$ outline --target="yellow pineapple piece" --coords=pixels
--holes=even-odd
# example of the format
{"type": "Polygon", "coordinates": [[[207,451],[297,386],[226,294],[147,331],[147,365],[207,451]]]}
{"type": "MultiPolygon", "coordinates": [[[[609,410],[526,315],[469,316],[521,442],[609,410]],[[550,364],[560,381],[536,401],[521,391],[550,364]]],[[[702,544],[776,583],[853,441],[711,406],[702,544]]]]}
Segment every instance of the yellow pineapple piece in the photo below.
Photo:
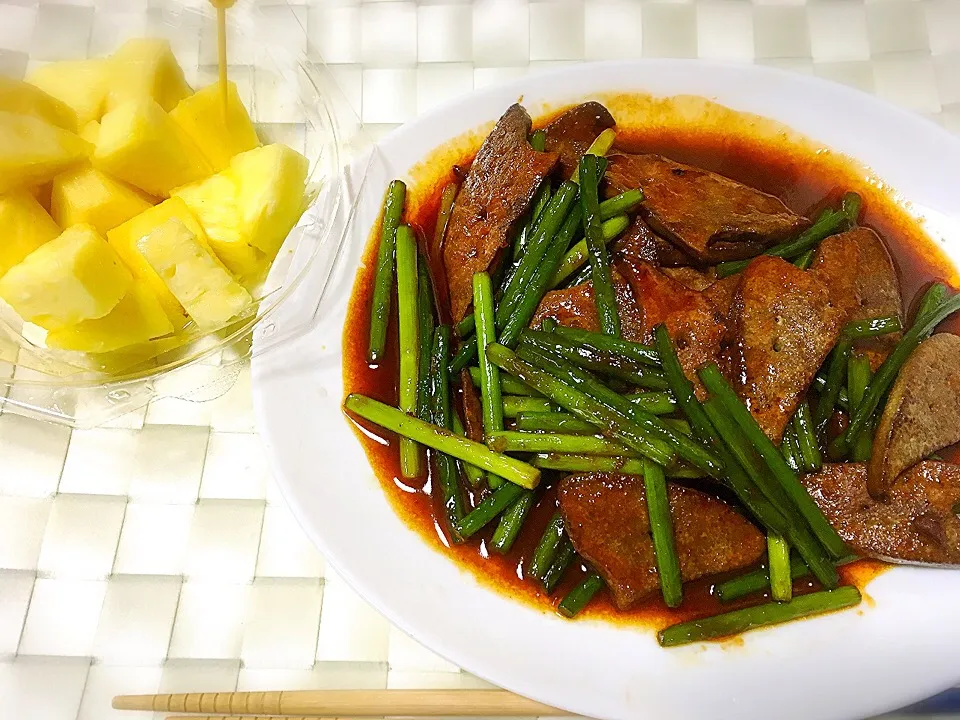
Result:
{"type": "Polygon", "coordinates": [[[226,114],[220,84],[217,82],[202,89],[181,101],[170,113],[171,117],[201,150],[215,171],[220,171],[227,167],[233,156],[260,146],[260,142],[253,124],[234,83],[228,82],[226,114]]]}
{"type": "Polygon", "coordinates": [[[199,183],[175,190],[173,194],[182,198],[204,227],[214,250],[227,267],[242,278],[255,278],[275,256],[287,235],[302,214],[308,161],[302,155],[285,146],[277,144],[262,147],[235,156],[226,170],[199,183]]]}
{"type": "Polygon", "coordinates": [[[105,240],[91,226],[79,225],[68,229],[58,237],[42,245],[0,278],[0,295],[23,319],[50,330],[55,330],[87,320],[102,317],[111,311],[130,288],[133,282],[131,274],[105,240]]]}
{"type": "Polygon", "coordinates": [[[217,256],[230,271],[239,278],[253,280],[261,275],[268,262],[264,254],[252,246],[240,223],[241,212],[237,205],[238,191],[234,178],[227,172],[221,172],[195,184],[174,191],[174,196],[183,200],[194,216],[199,219],[205,231],[211,247],[217,256]]]}
{"type": "Polygon", "coordinates": [[[177,298],[201,330],[216,330],[252,306],[252,299],[248,293],[231,275],[215,256],[184,223],[177,219],[170,219],[138,243],[139,250],[177,298]]]}
{"type": "Polygon", "coordinates": [[[171,219],[177,219],[193,233],[201,244],[209,247],[205,231],[181,198],[174,197],[148,209],[107,233],[108,241],[131,271],[136,279],[147,285],[157,297],[168,316],[178,331],[186,325],[187,319],[180,303],[140,251],[137,244],[142,239],[171,219]]]}
{"type": "Polygon", "coordinates": [[[105,59],[88,59],[54,62],[34,70],[26,79],[28,83],[39,88],[68,106],[74,113],[77,127],[82,128],[90,122],[99,120],[105,109],[105,100],[108,88],[107,79],[109,64],[105,59]]]}
{"type": "Polygon", "coordinates": [[[71,132],[76,132],[78,125],[76,114],[70,107],[41,89],[31,84],[0,75],[0,111],[4,111],[34,117],[71,132]]]}
{"type": "Polygon", "coordinates": [[[88,353],[84,356],[85,364],[89,369],[113,375],[125,374],[129,371],[145,369],[151,367],[156,367],[158,356],[180,347],[188,342],[182,335],[170,335],[123,347],[112,351],[100,353],[88,353]]]}
{"type": "Polygon", "coordinates": [[[41,185],[49,181],[60,172],[86,159],[93,149],[91,145],[76,135],[37,118],[0,111],[0,195],[19,188],[41,185]]]}
{"type": "Polygon", "coordinates": [[[0,244],[0,276],[42,245],[61,235],[59,227],[31,193],[26,191],[19,191],[8,195],[0,196],[0,231],[4,240],[0,244]]]}
{"type": "Polygon", "coordinates": [[[99,121],[91,121],[82,127],[80,133],[80,137],[95,146],[99,140],[100,130],[100,125],[99,121]]]}
{"type": "Polygon", "coordinates": [[[173,333],[173,326],[154,294],[147,287],[134,283],[129,291],[111,311],[102,317],[83,321],[77,324],[49,332],[46,338],[47,347],[84,352],[103,353],[141,343],[173,333]]]}
{"type": "Polygon", "coordinates": [[[237,156],[231,161],[230,172],[234,177],[239,189],[237,204],[251,244],[266,254],[270,260],[274,258],[291,230],[296,224],[304,210],[304,198],[309,162],[303,155],[282,144],[272,144],[237,156]]]}
{"type": "Polygon", "coordinates": [[[118,106],[103,116],[93,161],[95,167],[154,196],[166,198],[175,187],[194,182],[210,175],[212,170],[199,151],[156,102],[150,99],[133,100],[118,106]]]}
{"type": "Polygon", "coordinates": [[[59,175],[54,179],[51,202],[52,216],[61,227],[68,227],[83,223],[91,225],[104,236],[110,230],[152,207],[152,203],[147,198],[128,186],[116,181],[90,166],[84,166],[59,175]]]}
{"type": "Polygon", "coordinates": [[[184,98],[191,94],[191,90],[184,77],[183,71],[172,52],[169,43],[165,40],[149,38],[140,38],[127,41],[110,57],[109,84],[106,102],[108,111],[134,99],[140,100],[147,98],[154,100],[166,111],[170,111],[184,98]]]}

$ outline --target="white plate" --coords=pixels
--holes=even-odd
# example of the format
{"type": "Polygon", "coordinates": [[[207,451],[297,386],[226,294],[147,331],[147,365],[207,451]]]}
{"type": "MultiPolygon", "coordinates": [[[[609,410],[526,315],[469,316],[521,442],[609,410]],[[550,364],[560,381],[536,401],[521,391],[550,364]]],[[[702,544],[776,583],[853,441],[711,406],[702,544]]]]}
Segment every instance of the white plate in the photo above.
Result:
{"type": "Polygon", "coordinates": [[[729,107],[775,118],[817,141],[864,162],[909,200],[914,212],[924,214],[936,234],[953,232],[948,251],[956,261],[960,253],[956,223],[960,215],[960,142],[930,122],[839,85],[768,69],[661,60],[625,63],[580,65],[481,91],[405,125],[384,139],[360,196],[352,243],[342,254],[323,303],[323,315],[313,330],[290,347],[255,358],[253,387],[258,426],[282,492],[305,529],[327,559],[363,597],[409,634],[452,662],[504,688],[571,711],[602,718],[856,718],[894,709],[947,688],[960,677],[960,572],[898,567],[869,584],[870,600],[854,610],[744,635],[742,644],[696,645],[667,651],[659,648],[652,632],[591,621],[566,621],[483,587],[448,558],[428,547],[393,511],[340,410],[342,392],[340,349],[344,316],[355,269],[388,180],[404,173],[442,142],[497,118],[519,96],[534,115],[540,107],[575,102],[600,92],[639,91],[660,95],[692,94],[711,98],[729,107]]]}

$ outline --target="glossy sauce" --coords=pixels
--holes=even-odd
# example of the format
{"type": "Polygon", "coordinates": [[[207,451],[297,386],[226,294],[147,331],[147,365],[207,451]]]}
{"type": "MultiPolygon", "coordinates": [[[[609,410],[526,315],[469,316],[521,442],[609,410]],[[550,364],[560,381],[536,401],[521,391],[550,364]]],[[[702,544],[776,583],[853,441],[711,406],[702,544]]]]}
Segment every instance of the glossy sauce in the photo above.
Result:
{"type": "MultiPolygon", "coordinates": [[[[874,229],[884,239],[898,269],[905,305],[909,312],[927,284],[940,279],[957,286],[957,274],[936,246],[878,182],[867,177],[862,167],[844,157],[816,149],[812,144],[786,142],[782,134],[730,132],[719,126],[708,130],[655,123],[625,128],[622,114],[607,104],[620,123],[615,150],[661,153],[675,160],[707,168],[780,197],[793,210],[812,217],[825,205],[836,206],[841,194],[851,189],[863,195],[864,211],[860,223],[874,229]]],[[[504,556],[489,552],[488,546],[496,521],[464,544],[451,544],[436,518],[442,516],[433,497],[430,476],[412,481],[401,477],[395,436],[363,421],[356,421],[366,453],[396,511],[435,548],[452,556],[467,571],[506,594],[551,613],[567,591],[582,580],[585,568],[572,566],[553,595],[547,596],[538,583],[523,578],[523,569],[556,507],[555,484],[560,475],[544,472],[539,499],[512,550],[504,556]]],[[[395,315],[392,319],[385,359],[381,367],[368,366],[365,356],[378,231],[375,227],[353,290],[344,335],[344,383],[346,393],[359,392],[395,406],[397,399],[397,355],[395,315]]],[[[667,609],[657,593],[631,612],[618,612],[604,589],[579,616],[660,628],[690,618],[714,614],[761,601],[759,594],[735,603],[720,604],[710,591],[720,576],[684,585],[684,603],[678,610],[667,609]]],[[[454,165],[467,166],[485,134],[475,134],[466,147],[454,145],[432,156],[433,167],[419,169],[430,179],[413,188],[406,221],[416,228],[424,248],[431,248],[442,186],[454,178],[454,165]]],[[[862,588],[887,565],[867,559],[839,569],[845,581],[862,588]]],[[[814,588],[816,583],[800,579],[795,585],[797,591],[814,588]]],[[[953,320],[942,328],[960,334],[960,321],[953,320]]],[[[443,277],[436,257],[431,264],[437,278],[443,277]]],[[[944,457],[960,461],[956,448],[944,457]]]]}

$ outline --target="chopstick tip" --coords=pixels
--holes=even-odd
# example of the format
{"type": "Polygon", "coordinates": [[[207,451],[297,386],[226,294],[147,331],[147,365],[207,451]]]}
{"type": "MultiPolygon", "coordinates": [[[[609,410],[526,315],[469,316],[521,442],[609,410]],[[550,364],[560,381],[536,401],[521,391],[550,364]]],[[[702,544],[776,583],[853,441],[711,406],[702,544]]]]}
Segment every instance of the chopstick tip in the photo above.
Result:
{"type": "Polygon", "coordinates": [[[113,709],[122,710],[152,710],[153,700],[153,695],[117,695],[112,700],[112,705],[113,709]]]}

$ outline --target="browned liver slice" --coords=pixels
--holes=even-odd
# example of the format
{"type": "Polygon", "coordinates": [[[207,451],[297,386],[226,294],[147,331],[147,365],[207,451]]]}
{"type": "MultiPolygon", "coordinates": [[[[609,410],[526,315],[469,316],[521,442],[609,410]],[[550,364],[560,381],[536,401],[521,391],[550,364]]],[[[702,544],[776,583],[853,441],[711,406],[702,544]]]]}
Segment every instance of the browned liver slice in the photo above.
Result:
{"type": "Polygon", "coordinates": [[[615,154],[610,157],[607,173],[608,193],[615,193],[640,187],[646,199],[640,211],[653,230],[684,250],[701,264],[711,264],[722,261],[752,257],[771,245],[793,236],[808,225],[808,221],[789,210],[778,198],[709,171],[675,162],[658,155],[615,154]]]}
{"type": "Polygon", "coordinates": [[[632,285],[635,296],[643,309],[645,339],[650,340],[654,328],[660,324],[664,324],[677,349],[678,357],[686,375],[693,383],[699,397],[705,397],[705,393],[696,371],[706,364],[717,361],[726,329],[723,317],[716,307],[703,293],[691,290],[646,262],[623,264],[623,271],[632,285]]]}
{"type": "MultiPolygon", "coordinates": [[[[599,319],[594,298],[592,281],[569,288],[551,291],[544,296],[531,323],[531,327],[539,328],[543,320],[549,318],[564,326],[599,332],[600,328],[599,319]]],[[[643,341],[643,315],[629,284],[615,268],[612,273],[615,289],[622,334],[625,339],[638,342],[643,341]]]]}
{"type": "Polygon", "coordinates": [[[460,377],[464,415],[464,428],[468,438],[477,442],[484,442],[484,435],[482,420],[482,408],[480,396],[470,377],[469,369],[465,368],[461,372],[460,377]]]}
{"type": "Polygon", "coordinates": [[[896,478],[906,469],[935,452],[960,441],[960,337],[946,333],[931,336],[916,348],[903,366],[892,388],[875,435],[873,450],[868,469],[868,490],[875,499],[883,499],[896,478]]]}
{"type": "Polygon", "coordinates": [[[652,231],[642,217],[635,215],[632,220],[630,225],[621,237],[616,240],[611,246],[613,257],[632,263],[644,261],[659,267],[682,267],[695,265],[696,261],[672,244],[652,231]]]}
{"type": "MultiPolygon", "coordinates": [[[[558,495],[566,529],[577,552],[592,565],[608,585],[618,608],[625,610],[660,587],[648,518],[643,479],[637,476],[608,473],[569,475],[561,482],[558,495]]],[[[759,560],[765,549],[765,538],[752,524],[723,501],[701,492],[683,486],[667,484],[678,556],[683,580],[688,581],[749,566],[759,560]]]]}
{"type": "Polygon", "coordinates": [[[724,318],[728,317],[732,302],[742,276],[739,273],[722,278],[718,278],[714,267],[703,270],[692,267],[660,267],[663,273],[691,290],[702,292],[714,305],[724,318]]]}
{"type": "Polygon", "coordinates": [[[781,259],[769,256],[760,256],[745,269],[731,307],[727,366],[729,378],[760,426],[771,440],[779,443],[784,429],[815,374],[836,342],[849,313],[849,304],[836,302],[832,293],[815,274],[804,271],[781,259]]]}
{"type": "Polygon", "coordinates": [[[866,484],[866,467],[863,463],[828,464],[818,473],[805,476],[803,482],[831,524],[856,553],[873,557],[936,563],[960,563],[960,521],[954,509],[960,498],[960,467],[949,463],[926,461],[918,464],[898,478],[890,488],[887,502],[876,502],[868,495],[866,484]]]}
{"type": "Polygon", "coordinates": [[[532,122],[525,109],[516,103],[506,111],[484,142],[477,155],[454,205],[443,249],[443,256],[450,296],[451,312],[455,323],[465,316],[472,302],[472,278],[475,273],[488,270],[500,250],[508,245],[512,229],[525,212],[538,186],[557,164],[557,153],[538,153],[530,147],[527,138],[532,122]]]}
{"type": "Polygon", "coordinates": [[[557,117],[545,128],[546,134],[545,148],[547,152],[559,153],[561,169],[564,179],[569,179],[576,168],[582,156],[601,132],[616,125],[615,120],[606,108],[600,103],[591,101],[572,107],[557,117]]]}
{"type": "MultiPolygon", "coordinates": [[[[862,227],[826,238],[819,246],[810,270],[818,274],[828,287],[837,287],[851,283],[856,297],[856,301],[849,320],[861,320],[887,316],[892,316],[903,319],[903,311],[900,285],[896,269],[882,241],[872,229],[862,227]]],[[[871,351],[871,362],[875,366],[884,359],[900,339],[900,332],[876,338],[860,340],[855,346],[871,351]]]]}
{"type": "Polygon", "coordinates": [[[688,288],[700,292],[704,291],[715,284],[717,280],[716,272],[712,267],[705,270],[701,270],[694,267],[667,267],[661,266],[660,269],[663,273],[688,288]]]}
{"type": "Polygon", "coordinates": [[[728,318],[730,315],[734,298],[738,289],[742,276],[741,274],[736,274],[727,277],[718,279],[703,291],[704,295],[713,303],[724,318],[728,318]]]}

